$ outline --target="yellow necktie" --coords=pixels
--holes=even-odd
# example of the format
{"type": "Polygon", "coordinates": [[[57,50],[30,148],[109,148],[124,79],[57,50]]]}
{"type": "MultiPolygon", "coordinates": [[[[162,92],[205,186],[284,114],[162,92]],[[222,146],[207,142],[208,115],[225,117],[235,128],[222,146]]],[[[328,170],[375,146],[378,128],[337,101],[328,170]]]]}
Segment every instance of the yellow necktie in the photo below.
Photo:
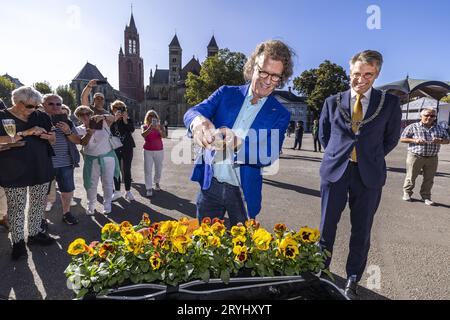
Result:
{"type": "MultiPolygon", "coordinates": [[[[363,119],[363,112],[361,100],[363,96],[364,95],[358,94],[357,94],[356,98],[356,102],[353,108],[352,121],[352,129],[355,134],[359,129],[359,125],[354,123],[356,122],[360,123],[363,119]]],[[[352,161],[357,162],[357,160],[356,147],[354,147],[351,155],[351,159],[352,161]]]]}

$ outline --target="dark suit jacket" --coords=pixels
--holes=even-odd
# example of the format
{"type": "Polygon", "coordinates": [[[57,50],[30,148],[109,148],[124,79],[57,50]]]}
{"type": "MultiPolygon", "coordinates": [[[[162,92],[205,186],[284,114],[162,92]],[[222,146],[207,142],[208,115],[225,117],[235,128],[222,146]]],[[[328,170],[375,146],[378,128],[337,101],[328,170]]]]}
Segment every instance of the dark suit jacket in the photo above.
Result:
{"type": "MultiPolygon", "coordinates": [[[[353,147],[356,146],[358,158],[358,166],[364,185],[368,188],[381,188],[386,182],[386,169],[385,156],[397,146],[400,137],[401,123],[401,110],[399,100],[396,96],[387,93],[384,104],[379,115],[371,122],[361,128],[359,137],[354,134],[351,127],[351,123],[345,121],[337,106],[337,95],[329,97],[324,104],[319,123],[319,140],[326,149],[320,170],[322,181],[335,182],[339,180],[346,170],[353,147]]],[[[382,94],[379,90],[373,89],[368,109],[364,119],[368,118],[374,114],[380,102],[382,94]]],[[[342,94],[341,104],[351,118],[350,89],[342,94]]]]}

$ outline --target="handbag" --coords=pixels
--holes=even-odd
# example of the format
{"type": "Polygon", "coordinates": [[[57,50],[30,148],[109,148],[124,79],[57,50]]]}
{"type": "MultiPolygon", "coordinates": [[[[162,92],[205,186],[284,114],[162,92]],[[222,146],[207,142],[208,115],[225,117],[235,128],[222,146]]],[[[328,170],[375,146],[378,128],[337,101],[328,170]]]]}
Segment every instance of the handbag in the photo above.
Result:
{"type": "Polygon", "coordinates": [[[109,141],[111,146],[113,150],[115,150],[119,148],[123,147],[123,145],[120,138],[116,136],[113,135],[110,130],[105,128],[109,133],[109,141]]]}

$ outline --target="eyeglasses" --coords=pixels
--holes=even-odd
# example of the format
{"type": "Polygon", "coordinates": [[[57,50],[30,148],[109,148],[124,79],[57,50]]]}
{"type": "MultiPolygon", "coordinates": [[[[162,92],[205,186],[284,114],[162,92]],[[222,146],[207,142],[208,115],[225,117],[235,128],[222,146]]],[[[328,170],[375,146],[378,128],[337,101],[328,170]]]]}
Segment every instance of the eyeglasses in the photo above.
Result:
{"type": "Polygon", "coordinates": [[[436,118],[436,115],[430,114],[424,114],[423,117],[430,118],[436,118]]]}
{"type": "Polygon", "coordinates": [[[39,107],[40,106],[30,105],[32,104],[28,105],[23,102],[21,102],[25,107],[27,109],[38,109],[39,107]]]}
{"type": "Polygon", "coordinates": [[[80,112],[79,117],[90,116],[90,113],[81,113],[80,112]]]}
{"type": "Polygon", "coordinates": [[[262,68],[258,65],[256,65],[258,69],[259,77],[262,79],[267,79],[270,75],[270,80],[275,83],[281,81],[282,77],[282,75],[276,74],[272,74],[262,70],[262,68]]]}
{"type": "Polygon", "coordinates": [[[369,80],[373,78],[376,74],[374,73],[367,73],[363,74],[359,73],[353,73],[352,72],[351,77],[355,78],[359,78],[358,79],[362,77],[367,80],[369,80]]]}
{"type": "Polygon", "coordinates": [[[49,106],[58,106],[59,107],[63,105],[60,103],[48,103],[49,106]]]}

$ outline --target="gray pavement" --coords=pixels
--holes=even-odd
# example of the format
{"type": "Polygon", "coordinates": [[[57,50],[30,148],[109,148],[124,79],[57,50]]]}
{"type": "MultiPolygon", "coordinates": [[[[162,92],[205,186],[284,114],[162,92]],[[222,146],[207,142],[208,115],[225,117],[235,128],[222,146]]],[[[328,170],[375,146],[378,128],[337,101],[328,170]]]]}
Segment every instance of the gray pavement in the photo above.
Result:
{"type": "MultiPolygon", "coordinates": [[[[388,171],[388,180],[383,192],[382,200],[375,219],[372,235],[372,246],[369,257],[367,273],[361,282],[361,293],[363,299],[450,299],[450,146],[444,146],[441,152],[438,172],[433,189],[433,198],[439,205],[435,207],[428,207],[419,201],[417,193],[412,196],[418,201],[409,203],[401,200],[405,166],[406,145],[400,145],[387,157],[388,171]]],[[[133,167],[133,190],[137,201],[130,203],[122,199],[114,203],[112,214],[106,217],[98,213],[92,218],[85,215],[86,200],[81,178],[81,169],[76,169],[76,181],[78,188],[74,194],[78,205],[73,211],[81,220],[78,226],[67,226],[61,220],[62,214],[59,200],[47,217],[50,222],[50,233],[58,239],[58,244],[51,247],[29,247],[28,258],[13,263],[10,258],[11,249],[7,233],[0,231],[0,297],[15,299],[70,299],[74,297],[67,287],[63,272],[70,260],[66,251],[70,242],[79,237],[84,237],[87,241],[98,240],[100,236],[100,226],[111,220],[117,222],[128,220],[136,224],[144,212],[149,213],[152,220],[178,219],[184,216],[195,217],[195,200],[199,185],[189,181],[192,164],[172,164],[171,152],[177,141],[165,138],[165,161],[161,186],[163,190],[150,199],[144,197],[145,193],[142,152],[142,138],[135,134],[137,145],[133,167]]],[[[286,138],[278,174],[266,177],[263,190],[263,208],[259,218],[264,227],[270,228],[276,223],[286,223],[289,227],[297,229],[302,226],[318,227],[320,222],[319,166],[323,154],[313,152],[311,135],[305,135],[302,151],[288,149],[294,144],[293,138],[286,138]]],[[[331,268],[341,286],[345,277],[345,263],[348,252],[350,229],[349,214],[346,208],[338,228],[333,262],[331,268]]]]}

